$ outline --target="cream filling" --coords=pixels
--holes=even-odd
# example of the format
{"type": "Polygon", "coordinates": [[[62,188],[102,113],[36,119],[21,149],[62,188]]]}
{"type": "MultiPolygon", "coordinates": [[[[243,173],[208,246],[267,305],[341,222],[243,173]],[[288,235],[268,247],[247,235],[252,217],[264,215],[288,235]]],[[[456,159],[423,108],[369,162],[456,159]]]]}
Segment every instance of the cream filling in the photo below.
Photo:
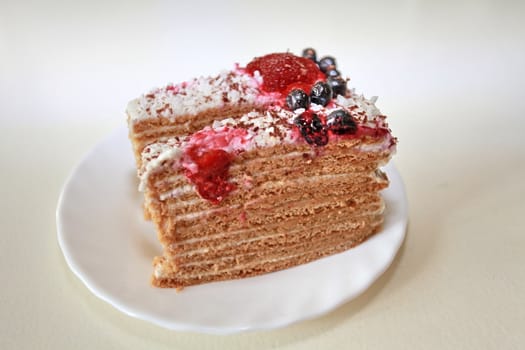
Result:
{"type": "MultiPolygon", "coordinates": [[[[172,190],[165,192],[161,193],[159,197],[160,201],[164,201],[169,198],[173,198],[178,197],[182,195],[187,194],[194,191],[194,186],[189,184],[183,186],[177,187],[172,190]]],[[[181,206],[182,205],[193,204],[197,203],[201,200],[199,199],[192,199],[194,200],[187,201],[183,201],[179,202],[181,206]]],[[[170,181],[174,181],[173,182],[178,180],[183,177],[181,176],[175,176],[173,180],[170,178],[166,180],[170,181]]]]}
{"type": "Polygon", "coordinates": [[[159,168],[163,162],[169,160],[181,157],[182,152],[180,148],[174,147],[164,152],[163,152],[157,157],[144,164],[141,174],[139,176],[140,182],[139,187],[139,191],[145,191],[146,187],[147,180],[151,174],[159,168]]]}
{"type": "Polygon", "coordinates": [[[218,213],[223,211],[226,210],[236,209],[241,207],[241,205],[231,205],[227,207],[229,208],[222,208],[212,209],[183,214],[177,215],[177,219],[182,220],[188,220],[195,219],[202,216],[207,215],[214,213],[218,213]]]}

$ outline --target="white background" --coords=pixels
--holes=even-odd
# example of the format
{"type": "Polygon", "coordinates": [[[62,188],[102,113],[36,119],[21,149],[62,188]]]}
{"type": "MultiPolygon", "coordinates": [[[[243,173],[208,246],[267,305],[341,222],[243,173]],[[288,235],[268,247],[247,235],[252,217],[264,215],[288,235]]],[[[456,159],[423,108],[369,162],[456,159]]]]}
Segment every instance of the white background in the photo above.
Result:
{"type": "Polygon", "coordinates": [[[525,211],[525,2],[515,1],[273,1],[62,1],[0,1],[0,275],[0,349],[145,348],[168,349],[214,348],[219,349],[340,349],[348,347],[359,349],[519,349],[524,347],[525,301],[525,225],[522,218],[525,211]],[[125,316],[90,294],[68,269],[57,245],[54,214],[60,189],[71,169],[98,140],[125,122],[124,111],[127,101],[152,87],[213,73],[270,52],[289,50],[298,54],[306,46],[315,47],[320,55],[331,54],[337,58],[340,70],[351,78],[351,85],[367,96],[379,96],[378,104],[399,140],[398,154],[393,158],[406,183],[410,208],[410,224],[405,244],[390,270],[362,296],[326,316],[280,330],[223,337],[172,332],[125,316]]]}

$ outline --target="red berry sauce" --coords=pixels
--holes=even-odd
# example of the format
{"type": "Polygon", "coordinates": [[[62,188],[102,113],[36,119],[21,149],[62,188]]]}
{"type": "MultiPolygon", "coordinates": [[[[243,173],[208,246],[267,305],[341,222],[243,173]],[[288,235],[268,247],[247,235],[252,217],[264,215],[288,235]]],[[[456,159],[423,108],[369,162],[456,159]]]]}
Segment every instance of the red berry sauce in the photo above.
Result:
{"type": "Polygon", "coordinates": [[[185,170],[185,176],[195,185],[197,190],[201,197],[215,204],[220,202],[232,191],[236,189],[236,185],[232,183],[228,182],[230,165],[234,158],[234,155],[244,150],[250,138],[245,129],[230,128],[226,127],[218,130],[208,128],[196,133],[189,139],[182,158],[182,166],[185,170]]]}
{"type": "Polygon", "coordinates": [[[263,79],[262,89],[267,92],[277,92],[285,94],[295,87],[300,87],[309,92],[312,85],[317,81],[326,79],[325,75],[321,72],[316,63],[309,59],[301,57],[288,53],[275,53],[256,58],[247,65],[246,71],[253,75],[255,71],[259,71],[263,79]]]}
{"type": "Polygon", "coordinates": [[[217,205],[225,196],[236,188],[235,184],[227,182],[229,175],[229,169],[232,159],[232,155],[221,149],[213,149],[200,153],[195,145],[194,147],[187,150],[187,154],[195,163],[198,167],[198,171],[194,173],[187,169],[185,174],[188,178],[196,187],[198,192],[202,198],[206,199],[217,205]]]}

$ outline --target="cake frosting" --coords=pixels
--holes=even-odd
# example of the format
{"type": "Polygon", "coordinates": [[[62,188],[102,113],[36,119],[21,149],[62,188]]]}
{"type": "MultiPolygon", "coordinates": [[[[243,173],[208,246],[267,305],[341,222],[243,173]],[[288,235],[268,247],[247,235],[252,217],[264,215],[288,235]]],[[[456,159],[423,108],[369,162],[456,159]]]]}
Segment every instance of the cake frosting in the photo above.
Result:
{"type": "Polygon", "coordinates": [[[232,71],[222,71],[219,75],[211,77],[201,77],[178,84],[169,84],[163,87],[154,89],[142,95],[138,99],[131,101],[128,108],[136,111],[131,116],[131,121],[136,122],[146,119],[152,119],[162,117],[175,121],[179,116],[190,115],[195,115],[206,110],[220,108],[226,104],[237,105],[264,105],[276,100],[276,94],[262,92],[260,88],[262,84],[262,79],[259,73],[250,74],[236,66],[232,71]]]}

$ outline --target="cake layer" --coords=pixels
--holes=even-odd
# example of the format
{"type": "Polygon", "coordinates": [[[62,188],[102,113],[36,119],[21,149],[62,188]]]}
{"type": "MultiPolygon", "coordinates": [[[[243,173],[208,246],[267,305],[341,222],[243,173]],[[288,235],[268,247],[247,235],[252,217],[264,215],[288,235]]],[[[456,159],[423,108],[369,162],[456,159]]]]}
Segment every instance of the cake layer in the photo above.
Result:
{"type": "Polygon", "coordinates": [[[264,225],[245,225],[244,227],[215,233],[201,234],[201,230],[196,230],[193,236],[189,231],[187,234],[179,236],[175,242],[167,246],[166,254],[172,256],[184,252],[188,253],[194,250],[203,248],[210,243],[221,245],[229,244],[224,240],[232,240],[232,244],[236,244],[246,239],[251,240],[272,235],[290,234],[292,232],[299,232],[305,229],[312,229],[320,225],[326,225],[327,221],[332,225],[348,223],[349,218],[355,217],[380,214],[383,210],[384,206],[382,202],[378,201],[369,204],[364,208],[357,210],[351,207],[335,210],[330,210],[310,216],[299,216],[290,218],[283,222],[274,222],[264,225]]]}
{"type": "Polygon", "coordinates": [[[294,247],[324,241],[330,241],[333,237],[333,232],[351,232],[357,227],[366,223],[372,218],[378,222],[382,220],[382,205],[370,208],[369,212],[362,215],[354,214],[351,221],[346,217],[340,217],[334,220],[330,219],[330,226],[326,226],[326,218],[322,214],[309,225],[298,225],[294,227],[288,222],[281,225],[289,229],[285,231],[280,229],[262,228],[256,227],[241,234],[237,232],[227,232],[219,239],[211,239],[208,246],[203,239],[196,244],[185,244],[170,248],[164,255],[174,261],[180,266],[198,263],[212,259],[219,259],[225,256],[252,253],[259,253],[261,249],[270,250],[274,253],[283,249],[288,251],[294,247]],[[213,245],[213,249],[208,248],[213,245]]]}
{"type": "MultiPolygon", "coordinates": [[[[280,180],[271,179],[256,186],[239,186],[237,190],[231,193],[226,202],[230,205],[242,204],[245,210],[261,204],[260,197],[274,196],[278,202],[289,200],[313,198],[318,196],[320,192],[336,194],[341,193],[349,194],[364,190],[379,190],[385,187],[388,182],[382,174],[372,173],[320,175],[305,177],[294,177],[294,173],[283,175],[280,180]]],[[[195,212],[217,209],[198,196],[190,185],[177,186],[175,192],[168,181],[156,194],[155,198],[159,198],[164,204],[165,213],[175,213],[181,216],[195,212]]],[[[237,180],[242,183],[242,178],[237,180]]]]}
{"type": "Polygon", "coordinates": [[[177,228],[173,230],[171,226],[169,230],[160,232],[161,239],[173,242],[167,247],[174,248],[180,243],[184,243],[188,240],[203,239],[207,240],[217,236],[232,237],[231,232],[243,232],[242,237],[249,237],[251,231],[263,235],[266,230],[281,232],[298,228],[306,228],[310,225],[313,226],[318,222],[326,224],[327,220],[338,220],[345,217],[350,217],[373,213],[382,212],[383,203],[377,195],[356,200],[348,199],[343,203],[344,198],[335,199],[339,204],[332,204],[327,200],[314,206],[308,206],[304,203],[289,203],[290,208],[289,212],[280,213],[284,208],[278,208],[274,211],[264,213],[238,210],[237,212],[227,213],[216,218],[217,214],[210,218],[206,217],[196,221],[190,226],[177,228]],[[211,221],[216,226],[203,225],[207,220],[211,221]]]}
{"type": "Polygon", "coordinates": [[[333,254],[344,251],[360,243],[379,230],[381,223],[374,224],[370,223],[350,232],[346,231],[340,232],[334,231],[333,239],[325,242],[317,242],[307,245],[302,245],[288,251],[284,248],[286,254],[270,254],[267,258],[263,254],[252,253],[240,257],[236,255],[224,257],[217,261],[201,265],[202,261],[189,267],[175,266],[165,258],[155,259],[155,272],[152,283],[160,287],[175,287],[179,288],[200,283],[254,276],[269,272],[276,271],[306,263],[333,254]]]}
{"type": "MultiPolygon", "coordinates": [[[[302,145],[285,147],[284,151],[277,146],[268,148],[264,150],[255,150],[242,153],[235,159],[229,169],[230,182],[235,183],[240,187],[258,189],[261,184],[276,181],[280,181],[284,178],[311,177],[319,175],[337,175],[343,173],[374,172],[377,167],[387,161],[391,152],[387,150],[377,152],[353,150],[351,145],[355,145],[355,141],[350,139],[349,144],[342,143],[336,148],[326,148],[321,155],[312,154],[312,150],[302,145]]],[[[148,186],[155,196],[162,199],[172,196],[178,197],[183,200],[195,194],[195,190],[185,175],[185,170],[181,169],[178,174],[173,170],[177,167],[177,159],[167,158],[162,164],[158,165],[154,172],[150,171],[143,181],[148,181],[148,186]]],[[[224,197],[224,202],[230,204],[235,196],[224,197]]],[[[256,191],[246,191],[246,195],[254,194],[259,195],[256,191]]],[[[214,205],[206,201],[202,201],[209,206],[214,205]]],[[[382,140],[373,145],[384,144],[382,140]]],[[[249,198],[243,196],[244,200],[249,198]]]]}
{"type": "Polygon", "coordinates": [[[141,154],[145,147],[153,143],[171,138],[178,138],[182,139],[187,135],[191,134],[201,129],[217,120],[222,120],[228,118],[232,118],[236,119],[245,114],[254,110],[255,106],[249,105],[247,106],[230,106],[219,111],[215,110],[207,110],[196,115],[181,116],[179,122],[175,124],[169,118],[164,118],[146,119],[132,124],[132,130],[130,133],[130,137],[133,141],[135,157],[139,166],[141,163],[141,154]]]}
{"type": "MultiPolygon", "coordinates": [[[[299,151],[293,156],[286,157],[287,162],[283,169],[276,167],[275,162],[261,156],[265,153],[271,155],[276,152],[267,149],[259,152],[259,157],[252,157],[251,151],[245,153],[247,161],[238,167],[232,166],[231,182],[242,183],[246,173],[252,174],[248,188],[242,186],[236,191],[231,193],[224,201],[227,207],[214,205],[199,197],[184,175],[173,175],[171,164],[166,163],[166,171],[162,171],[151,177],[149,189],[152,199],[150,207],[154,209],[154,222],[156,222],[160,241],[170,249],[164,253],[169,256],[172,249],[191,239],[202,238],[204,243],[213,246],[221,241],[232,239],[238,242],[246,238],[253,238],[253,234],[264,236],[267,232],[289,230],[294,227],[301,229],[319,221],[341,219],[341,215],[352,217],[369,212],[381,212],[383,206],[380,196],[376,193],[387,186],[388,182],[385,175],[375,169],[382,160],[377,160],[378,154],[362,152],[358,154],[334,159],[326,155],[317,157],[305,165],[305,159],[299,151]],[[228,232],[242,230],[248,226],[252,230],[244,230],[242,236],[238,238],[228,232]],[[347,173],[336,174],[334,170],[341,171],[346,169],[347,173]],[[217,240],[212,239],[212,235],[223,235],[217,240]],[[347,162],[347,157],[352,157],[355,161],[347,162]],[[340,164],[353,164],[343,168],[340,164]],[[171,193],[170,195],[162,197],[162,193],[171,193]],[[357,164],[355,158],[363,158],[357,164]],[[325,175],[313,175],[319,173],[325,175]]],[[[181,245],[189,253],[192,247],[181,245]]]]}
{"type": "MultiPolygon", "coordinates": [[[[273,105],[280,106],[282,97],[279,93],[269,93],[261,91],[261,79],[257,76],[251,76],[240,68],[230,72],[224,72],[217,76],[197,79],[177,85],[169,85],[165,87],[156,89],[130,102],[126,110],[131,139],[138,167],[142,164],[141,152],[148,145],[172,137],[183,139],[208,125],[229,119],[231,126],[236,126],[249,111],[257,111],[262,114],[263,109],[273,105]]],[[[339,108],[345,109],[356,120],[363,126],[374,129],[387,127],[384,122],[385,118],[375,106],[375,98],[370,100],[350,90],[346,96],[339,95],[335,98],[330,108],[315,107],[314,110],[327,114],[339,108]]],[[[289,119],[294,117],[285,110],[278,108],[276,113],[271,107],[268,111],[273,114],[273,120],[279,113],[281,119],[289,119]]],[[[264,128],[259,119],[253,125],[258,128],[264,128]]],[[[245,123],[242,127],[249,128],[249,124],[245,123]]]]}
{"type": "Polygon", "coordinates": [[[239,68],[232,71],[225,71],[215,76],[195,78],[190,81],[177,84],[169,84],[165,87],[154,89],[129,103],[126,111],[130,134],[138,166],[140,166],[141,160],[140,155],[144,147],[163,138],[183,136],[194,133],[217,120],[239,116],[253,110],[261,109],[266,105],[272,102],[271,96],[266,96],[259,89],[260,77],[250,75],[239,68]]]}
{"type": "Polygon", "coordinates": [[[364,227],[374,225],[379,226],[383,220],[380,215],[362,216],[349,223],[331,226],[323,226],[319,225],[313,228],[303,229],[299,236],[290,234],[274,237],[262,238],[256,241],[240,243],[235,250],[232,245],[229,249],[211,249],[208,251],[200,251],[200,254],[195,254],[191,256],[169,256],[168,258],[178,266],[179,270],[189,268],[200,273],[206,273],[207,270],[212,269],[219,271],[229,268],[230,264],[229,261],[233,258],[238,266],[252,264],[254,258],[272,260],[276,260],[308,250],[315,246],[320,248],[336,244],[342,240],[348,240],[356,237],[360,237],[359,233],[364,227]]]}

